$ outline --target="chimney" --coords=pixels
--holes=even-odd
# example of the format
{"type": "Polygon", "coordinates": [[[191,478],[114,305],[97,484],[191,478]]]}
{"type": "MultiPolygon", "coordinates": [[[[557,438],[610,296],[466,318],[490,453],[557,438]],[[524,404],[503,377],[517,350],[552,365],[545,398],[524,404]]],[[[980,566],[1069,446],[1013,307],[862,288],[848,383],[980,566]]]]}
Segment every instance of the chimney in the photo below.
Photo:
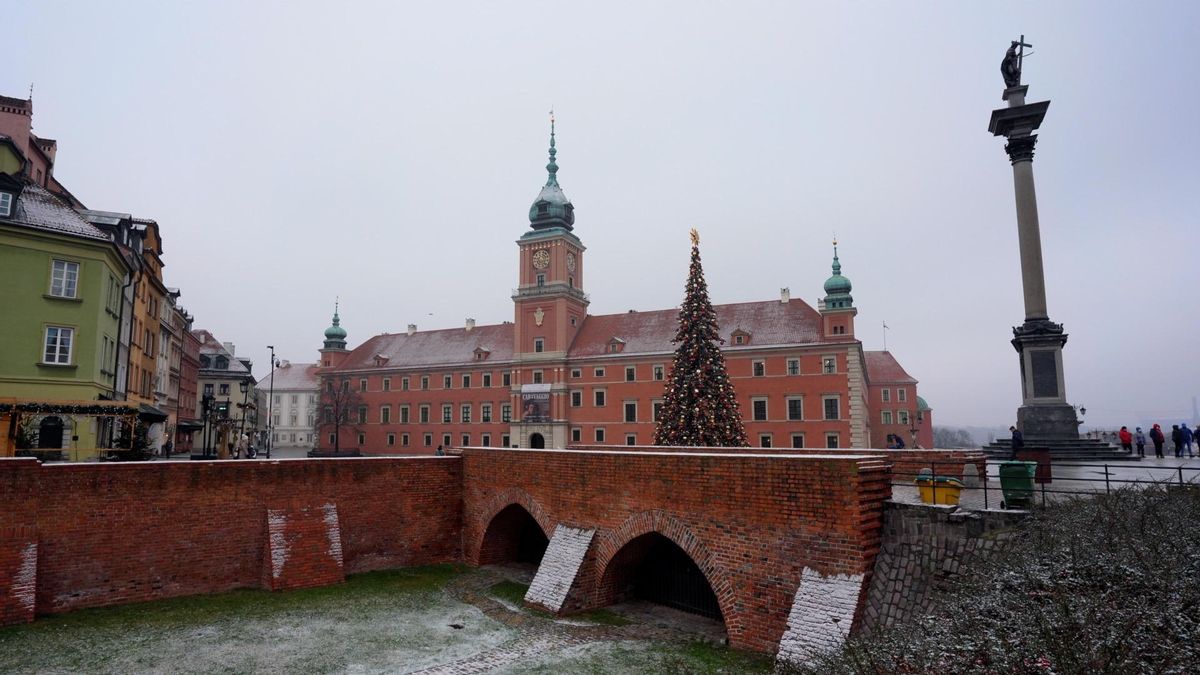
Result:
{"type": "Polygon", "coordinates": [[[417,324],[408,324],[407,329],[407,335],[410,336],[414,335],[417,330],[417,324]]]}
{"type": "Polygon", "coordinates": [[[235,344],[231,342],[223,342],[222,344],[224,348],[229,354],[231,356],[235,356],[235,344]]]}
{"type": "Polygon", "coordinates": [[[780,288],[780,301],[783,305],[789,303],[790,299],[790,290],[788,287],[780,288]]]}
{"type": "Polygon", "coordinates": [[[290,361],[286,359],[282,359],[279,363],[279,367],[284,369],[289,368],[291,367],[290,361]]]}
{"type": "Polygon", "coordinates": [[[475,319],[471,318],[466,318],[465,326],[465,330],[468,332],[472,331],[475,327],[475,319]]]}

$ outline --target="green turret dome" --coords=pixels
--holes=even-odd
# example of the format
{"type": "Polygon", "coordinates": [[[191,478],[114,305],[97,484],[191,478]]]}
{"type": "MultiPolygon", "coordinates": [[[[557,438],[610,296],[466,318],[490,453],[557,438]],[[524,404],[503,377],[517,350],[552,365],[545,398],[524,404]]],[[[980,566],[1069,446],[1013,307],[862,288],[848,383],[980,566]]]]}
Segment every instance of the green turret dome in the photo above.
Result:
{"type": "Polygon", "coordinates": [[[852,287],[851,281],[841,273],[841,266],[837,252],[837,243],[835,239],[834,244],[834,253],[832,265],[832,275],[824,282],[824,289],[826,293],[825,302],[826,309],[842,309],[852,307],[853,299],[851,295],[852,287]]]}
{"type": "Polygon", "coordinates": [[[538,230],[554,227],[561,227],[567,230],[573,229],[574,217],[573,206],[560,187],[557,180],[557,172],[554,119],[552,114],[551,119],[551,132],[549,152],[549,161],[547,165],[548,179],[530,209],[529,216],[533,229],[538,230]]]}
{"type": "Polygon", "coordinates": [[[346,349],[346,343],[347,331],[340,326],[340,318],[338,312],[338,303],[335,302],[335,311],[332,318],[332,325],[324,331],[324,335],[325,339],[324,344],[324,349],[346,349]]]}

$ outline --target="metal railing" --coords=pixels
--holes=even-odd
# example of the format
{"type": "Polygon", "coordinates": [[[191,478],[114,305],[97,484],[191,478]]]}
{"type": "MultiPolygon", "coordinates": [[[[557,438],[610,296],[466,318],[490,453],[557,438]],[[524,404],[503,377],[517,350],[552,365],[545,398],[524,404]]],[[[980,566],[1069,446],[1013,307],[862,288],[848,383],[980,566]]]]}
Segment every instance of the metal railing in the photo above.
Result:
{"type": "Polygon", "coordinates": [[[926,487],[930,489],[933,503],[937,503],[938,491],[958,490],[963,497],[972,497],[974,502],[982,494],[983,508],[987,509],[1010,502],[1014,497],[1031,505],[1038,500],[1044,506],[1059,495],[1087,495],[1108,494],[1119,488],[1168,485],[1200,487],[1200,463],[1188,466],[1182,458],[1176,466],[1149,466],[1125,463],[1028,462],[1036,465],[1034,475],[1026,479],[1017,479],[1024,485],[1014,488],[1011,482],[1007,489],[998,471],[1007,461],[988,460],[987,469],[974,485],[966,473],[967,468],[977,466],[976,461],[937,461],[905,463],[905,471],[892,470],[891,487],[919,488],[918,479],[928,477],[926,487]],[[947,482],[952,478],[962,482],[961,488],[947,482]]]}

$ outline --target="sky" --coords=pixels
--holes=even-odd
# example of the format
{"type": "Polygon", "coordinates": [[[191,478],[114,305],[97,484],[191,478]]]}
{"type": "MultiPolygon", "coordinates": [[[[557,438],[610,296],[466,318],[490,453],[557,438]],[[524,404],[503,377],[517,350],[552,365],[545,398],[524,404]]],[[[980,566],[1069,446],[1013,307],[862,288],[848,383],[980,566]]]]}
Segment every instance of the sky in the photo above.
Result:
{"type": "Polygon", "coordinates": [[[89,207],[157,219],[164,239],[165,280],[202,327],[253,359],[258,377],[267,373],[269,343],[283,360],[314,362],[337,297],[351,348],[377,333],[512,320],[511,289],[517,285],[517,238],[528,229],[528,209],[545,180],[549,110],[556,111],[560,184],[576,207],[575,233],[585,242],[591,314],[670,308],[682,302],[691,228],[698,228],[711,298],[717,303],[777,299],[782,286],[815,307],[830,269],[833,237],[859,309],[856,330],[866,349],[888,348],[919,382],[937,425],[1009,425],[1020,402],[1019,372],[1010,329],[1024,321],[1011,168],[1001,141],[986,131],[991,110],[1004,106],[999,64],[1010,40],[1024,34],[1033,47],[1023,72],[1029,101],[1051,100],[1034,161],[1050,317],[1066,326],[1066,393],[1092,426],[1189,419],[1199,392],[1200,170],[1200,2],[1029,2],[645,2],[26,2],[2,0],[9,41],[0,94],[24,97],[34,85],[34,132],[59,141],[56,176],[89,207]]]}

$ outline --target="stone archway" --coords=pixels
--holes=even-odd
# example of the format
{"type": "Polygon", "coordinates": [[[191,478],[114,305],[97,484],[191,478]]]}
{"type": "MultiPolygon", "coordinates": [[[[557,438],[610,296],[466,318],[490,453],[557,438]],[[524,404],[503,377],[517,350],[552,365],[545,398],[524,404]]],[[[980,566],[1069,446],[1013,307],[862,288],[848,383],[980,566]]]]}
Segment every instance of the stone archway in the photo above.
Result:
{"type": "MultiPolygon", "coordinates": [[[[741,619],[734,610],[734,597],[733,586],[727,573],[718,565],[714,556],[685,523],[663,511],[649,511],[633,515],[597,543],[596,569],[597,573],[596,606],[611,605],[630,593],[630,583],[639,581],[639,566],[646,562],[648,556],[657,554],[660,560],[663,554],[670,556],[676,551],[683,554],[699,572],[715,599],[719,615],[731,637],[742,632],[741,619]]],[[[683,562],[676,555],[674,560],[665,561],[668,566],[683,562]]],[[[643,583],[651,580],[643,574],[640,579],[643,583]]],[[[697,583],[698,578],[687,583],[697,583]]]]}
{"type": "Polygon", "coordinates": [[[497,493],[486,499],[478,508],[470,507],[465,516],[468,520],[465,524],[463,546],[465,559],[471,564],[489,564],[481,560],[480,555],[489,529],[500,514],[511,506],[518,505],[533,519],[543,536],[549,537],[554,531],[556,523],[528,493],[518,488],[510,488],[497,493]]]}
{"type": "Polygon", "coordinates": [[[529,438],[530,448],[535,449],[545,449],[545,441],[543,435],[540,433],[532,433],[529,438]]]}
{"type": "Polygon", "coordinates": [[[707,579],[696,563],[674,542],[657,532],[650,532],[634,538],[614,556],[601,580],[601,588],[611,595],[611,602],[618,603],[636,598],[718,620],[723,620],[718,599],[707,579]]]}
{"type": "Polygon", "coordinates": [[[549,544],[549,538],[535,518],[522,505],[513,503],[509,505],[496,514],[487,525],[480,546],[477,562],[481,565],[504,563],[526,563],[536,565],[540,563],[549,544]]]}
{"type": "Polygon", "coordinates": [[[38,449],[59,449],[63,447],[64,429],[64,423],[62,418],[56,415],[52,415],[42,418],[39,425],[38,440],[38,449]]]}

